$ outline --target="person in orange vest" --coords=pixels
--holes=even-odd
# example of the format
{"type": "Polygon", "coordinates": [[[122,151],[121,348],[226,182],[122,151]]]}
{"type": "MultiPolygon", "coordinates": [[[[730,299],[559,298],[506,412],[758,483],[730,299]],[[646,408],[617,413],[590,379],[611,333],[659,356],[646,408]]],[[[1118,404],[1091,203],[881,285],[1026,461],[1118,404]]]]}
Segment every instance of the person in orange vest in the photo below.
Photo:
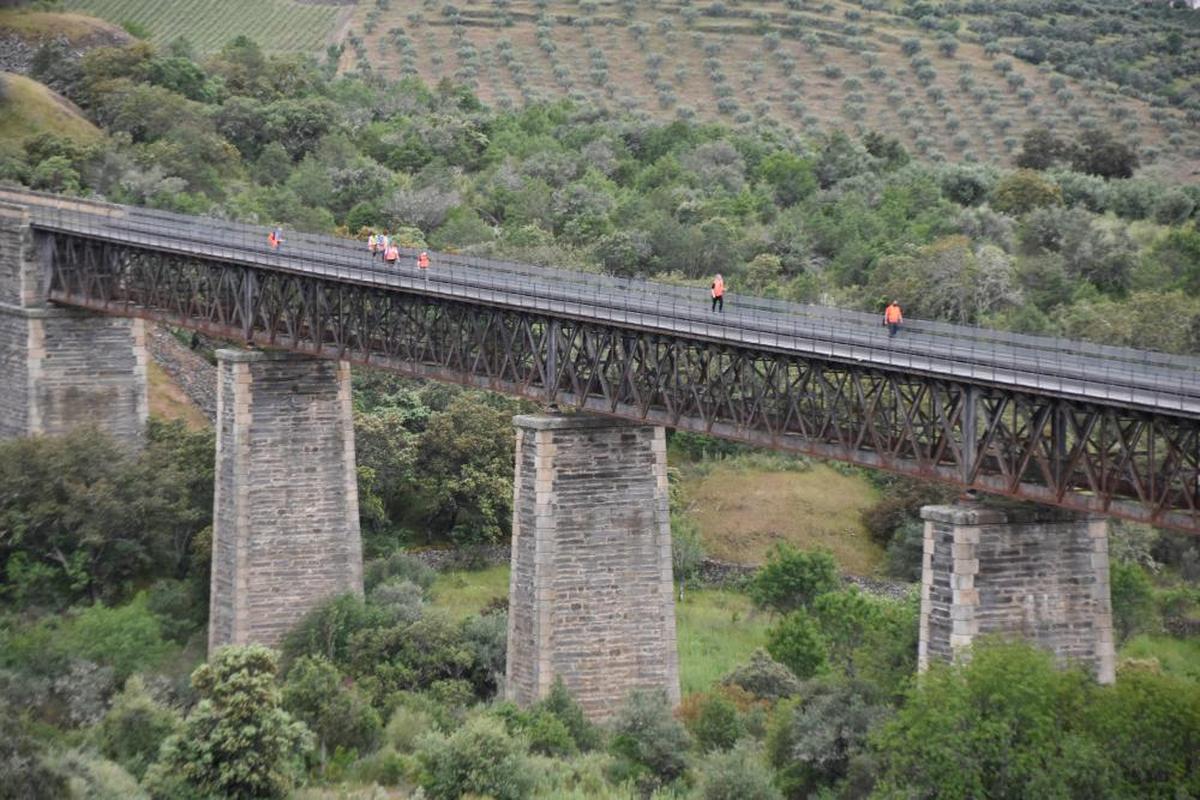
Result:
{"type": "Polygon", "coordinates": [[[895,337],[903,321],[902,312],[897,300],[893,300],[885,310],[883,318],[883,324],[889,328],[889,338],[895,337]]]}
{"type": "Polygon", "coordinates": [[[711,285],[712,311],[716,312],[723,313],[723,296],[725,292],[725,287],[722,275],[718,273],[711,285]]]}
{"type": "Polygon", "coordinates": [[[394,243],[390,243],[384,253],[384,260],[389,264],[394,265],[398,258],[399,254],[398,248],[394,243]]]}
{"type": "Polygon", "coordinates": [[[417,266],[423,273],[427,275],[427,271],[429,267],[430,261],[427,251],[422,251],[417,258],[417,266]]]}
{"type": "Polygon", "coordinates": [[[369,236],[367,242],[368,249],[373,259],[376,256],[378,239],[377,235],[373,231],[369,236]]]}
{"type": "Polygon", "coordinates": [[[283,238],[281,228],[276,227],[269,233],[268,240],[270,247],[277,250],[284,240],[283,238]]]}

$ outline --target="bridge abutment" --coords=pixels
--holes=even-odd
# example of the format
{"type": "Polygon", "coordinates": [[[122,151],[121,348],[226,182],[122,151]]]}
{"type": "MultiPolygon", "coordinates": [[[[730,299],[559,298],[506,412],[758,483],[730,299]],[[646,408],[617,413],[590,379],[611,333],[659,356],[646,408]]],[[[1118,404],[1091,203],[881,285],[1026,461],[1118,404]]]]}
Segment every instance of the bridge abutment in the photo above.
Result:
{"type": "Polygon", "coordinates": [[[362,563],[349,364],[280,352],[220,350],[218,354],[217,444],[209,634],[209,651],[226,644],[279,644],[289,629],[309,610],[333,594],[362,591],[362,563]]]}
{"type": "Polygon", "coordinates": [[[80,425],[93,424],[124,442],[141,443],[148,417],[146,328],[144,320],[106,316],[78,309],[56,307],[46,302],[46,278],[37,258],[27,210],[19,206],[0,204],[0,375],[0,438],[63,434],[80,425]]]}
{"type": "Polygon", "coordinates": [[[1089,668],[1102,684],[1114,681],[1115,657],[1111,608],[1106,520],[1045,507],[1027,506],[999,509],[968,501],[953,505],[924,507],[921,512],[925,525],[920,624],[919,666],[922,671],[932,662],[969,657],[969,648],[978,636],[997,635],[1021,638],[1051,651],[1061,663],[1077,663],[1089,668]]]}
{"type": "Polygon", "coordinates": [[[664,429],[588,416],[516,416],[516,458],[506,693],[509,699],[526,706],[546,695],[559,676],[589,716],[599,719],[611,715],[632,688],[663,689],[674,704],[680,699],[674,607],[664,429]]]}

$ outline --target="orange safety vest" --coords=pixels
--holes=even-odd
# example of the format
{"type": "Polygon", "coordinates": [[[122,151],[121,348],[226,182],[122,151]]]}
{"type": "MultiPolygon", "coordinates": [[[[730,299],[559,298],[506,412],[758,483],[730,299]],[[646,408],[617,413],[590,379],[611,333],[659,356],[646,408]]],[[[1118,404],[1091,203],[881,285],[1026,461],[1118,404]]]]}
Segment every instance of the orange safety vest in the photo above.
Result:
{"type": "Polygon", "coordinates": [[[270,231],[268,235],[268,241],[269,245],[273,248],[277,246],[277,240],[274,231],[270,231]]]}
{"type": "Polygon", "coordinates": [[[893,303],[886,308],[884,317],[886,324],[897,324],[902,322],[902,316],[900,307],[893,303]]]}
{"type": "Polygon", "coordinates": [[[426,252],[421,252],[418,258],[417,264],[418,268],[423,269],[428,269],[429,265],[429,258],[426,252]]]}
{"type": "Polygon", "coordinates": [[[398,248],[394,245],[390,245],[386,251],[384,256],[387,261],[392,262],[396,261],[398,257],[398,248]]]}
{"type": "Polygon", "coordinates": [[[718,298],[723,296],[724,292],[724,282],[722,278],[718,278],[713,281],[711,292],[713,298],[718,298]]]}

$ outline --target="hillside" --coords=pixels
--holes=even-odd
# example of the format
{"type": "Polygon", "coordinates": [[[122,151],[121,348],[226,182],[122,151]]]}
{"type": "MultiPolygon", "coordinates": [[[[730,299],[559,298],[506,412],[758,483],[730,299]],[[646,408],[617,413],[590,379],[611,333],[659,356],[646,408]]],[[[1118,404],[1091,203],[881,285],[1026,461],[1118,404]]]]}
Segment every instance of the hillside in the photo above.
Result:
{"type": "Polygon", "coordinates": [[[0,78],[3,86],[0,90],[0,153],[11,154],[20,151],[24,142],[42,133],[51,133],[71,139],[81,144],[95,141],[103,137],[101,130],[87,120],[76,106],[42,84],[23,76],[2,72],[0,78]]]}
{"type": "MultiPolygon", "coordinates": [[[[356,7],[341,68],[370,69],[394,77],[413,73],[433,84],[444,78],[472,85],[484,101],[503,108],[561,96],[663,117],[715,119],[746,125],[769,119],[815,134],[833,129],[882,131],[900,137],[906,146],[932,160],[1009,162],[1023,131],[1040,124],[1066,134],[1093,127],[1109,128],[1138,146],[1148,163],[1163,162],[1174,175],[1192,175],[1200,164],[1200,132],[1161,96],[1152,103],[1086,72],[1078,63],[1064,66],[1081,78],[1058,72],[1048,59],[1037,66],[1003,52],[1019,46],[1023,38],[983,39],[971,30],[1005,21],[982,13],[982,4],[972,4],[971,27],[962,27],[960,18],[928,15],[916,20],[887,10],[874,0],[811,2],[620,2],[524,0],[462,0],[420,3],[365,0],[356,7]]],[[[1185,48],[1200,40],[1194,26],[1174,32],[1185,48]]]]}
{"type": "Polygon", "coordinates": [[[43,12],[20,10],[0,10],[0,36],[13,35],[26,41],[35,42],[48,37],[62,36],[75,45],[85,45],[94,42],[114,43],[130,40],[129,35],[116,25],[88,14],[43,12]]]}
{"type": "Polygon", "coordinates": [[[66,4],[69,8],[122,24],[131,23],[146,31],[151,41],[162,46],[182,36],[201,56],[215,52],[236,36],[247,35],[268,52],[317,54],[339,38],[349,17],[351,6],[337,0],[327,2],[295,0],[205,0],[201,3],[190,0],[69,0],[66,4]]]}

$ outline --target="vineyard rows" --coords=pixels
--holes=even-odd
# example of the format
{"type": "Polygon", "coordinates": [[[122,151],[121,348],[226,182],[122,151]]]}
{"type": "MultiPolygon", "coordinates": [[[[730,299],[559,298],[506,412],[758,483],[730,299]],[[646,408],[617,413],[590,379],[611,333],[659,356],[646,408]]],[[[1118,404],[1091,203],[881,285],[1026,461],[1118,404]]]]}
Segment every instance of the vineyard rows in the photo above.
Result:
{"type": "Polygon", "coordinates": [[[266,51],[315,52],[322,50],[337,26],[339,7],[306,4],[285,0],[206,0],[199,2],[192,0],[68,0],[70,9],[83,11],[119,24],[130,22],[142,26],[149,31],[153,42],[164,44],[182,36],[188,40],[200,55],[215,52],[236,36],[244,34],[257,41],[266,51]]]}

